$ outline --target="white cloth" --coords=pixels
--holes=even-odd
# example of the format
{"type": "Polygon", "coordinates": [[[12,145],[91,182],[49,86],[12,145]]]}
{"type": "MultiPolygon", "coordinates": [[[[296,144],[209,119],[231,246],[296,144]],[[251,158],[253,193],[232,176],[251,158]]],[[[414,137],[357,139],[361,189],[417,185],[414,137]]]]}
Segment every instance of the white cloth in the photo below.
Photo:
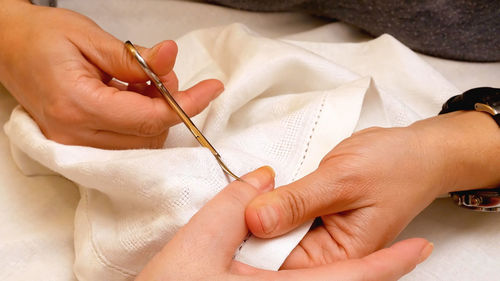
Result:
{"type": "MultiPolygon", "coordinates": [[[[181,88],[185,88],[205,78],[219,78],[226,86],[225,92],[202,113],[193,120],[221,154],[227,165],[239,175],[263,165],[270,165],[277,171],[277,186],[296,180],[314,170],[323,156],[336,144],[357,130],[371,126],[404,126],[418,119],[435,115],[444,100],[459,91],[410,50],[386,34],[369,42],[338,44],[272,40],[254,34],[241,25],[236,25],[199,31],[186,35],[178,41],[180,51],[175,70],[179,76],[181,88]]],[[[176,231],[206,202],[227,184],[227,179],[209,152],[199,146],[183,125],[175,126],[170,132],[165,149],[109,151],[85,147],[61,145],[46,139],[31,118],[20,108],[16,108],[5,128],[11,143],[15,161],[26,174],[35,175],[57,173],[73,181],[80,187],[81,198],[75,218],[75,274],[79,280],[130,280],[176,231]]],[[[296,231],[276,239],[263,241],[252,237],[243,245],[236,258],[249,264],[268,269],[277,269],[308,229],[307,224],[296,231]]]]}

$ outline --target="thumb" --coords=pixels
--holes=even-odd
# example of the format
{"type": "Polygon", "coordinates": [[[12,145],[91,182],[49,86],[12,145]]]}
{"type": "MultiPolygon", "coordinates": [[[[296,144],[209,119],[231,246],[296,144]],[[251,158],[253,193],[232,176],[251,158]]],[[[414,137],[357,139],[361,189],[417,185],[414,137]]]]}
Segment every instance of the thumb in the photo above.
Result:
{"type": "Polygon", "coordinates": [[[244,215],[245,206],[259,193],[268,191],[274,187],[274,171],[269,167],[262,167],[242,177],[243,181],[235,181],[231,183],[197,212],[185,226],[181,228],[173,238],[146,266],[135,280],[180,280],[174,276],[180,274],[176,272],[187,273],[182,280],[191,280],[194,273],[203,272],[208,275],[214,272],[226,272],[229,268],[236,249],[241,243],[248,232],[245,224],[244,215]]]}
{"type": "MultiPolygon", "coordinates": [[[[103,30],[100,29],[89,37],[93,40],[85,39],[76,40],[80,50],[87,59],[108,75],[125,82],[134,83],[147,82],[149,79],[133,56],[127,50],[122,42],[103,30]]],[[[169,40],[160,42],[151,48],[146,48],[135,45],[153,71],[160,77],[172,72],[177,54],[177,46],[175,42],[169,40]]]]}
{"type": "Polygon", "coordinates": [[[260,195],[251,202],[247,208],[245,214],[248,227],[253,234],[261,238],[269,238],[278,236],[288,232],[308,221],[320,216],[357,208],[361,207],[363,202],[357,199],[356,188],[350,188],[345,176],[336,178],[331,175],[331,169],[325,169],[320,166],[316,171],[294,182],[276,189],[271,192],[260,195]]]}
{"type": "Polygon", "coordinates": [[[205,263],[199,263],[214,266],[227,266],[231,260],[237,248],[248,233],[244,217],[245,208],[250,201],[259,193],[266,192],[274,188],[274,171],[268,166],[264,166],[243,176],[241,181],[233,181],[223,190],[212,199],[196,214],[192,218],[176,235],[163,251],[178,253],[180,259],[181,253],[185,253],[191,257],[196,257],[199,259],[207,259],[205,263]],[[176,244],[180,249],[172,249],[176,244]],[[217,256],[212,254],[217,252],[217,256]],[[182,243],[188,241],[190,243],[182,243]]]}

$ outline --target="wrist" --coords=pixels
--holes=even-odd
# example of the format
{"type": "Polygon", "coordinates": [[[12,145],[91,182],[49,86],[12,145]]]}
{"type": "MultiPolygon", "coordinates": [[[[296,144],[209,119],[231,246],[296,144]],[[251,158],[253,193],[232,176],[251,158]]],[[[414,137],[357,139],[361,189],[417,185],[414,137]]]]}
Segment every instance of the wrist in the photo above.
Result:
{"type": "Polygon", "coordinates": [[[446,193],[453,191],[490,188],[498,187],[500,183],[500,174],[498,170],[500,166],[500,129],[493,119],[488,114],[474,111],[459,111],[442,115],[414,123],[411,127],[415,129],[421,138],[421,142],[427,151],[428,163],[436,168],[438,172],[436,180],[441,192],[446,193]]]}

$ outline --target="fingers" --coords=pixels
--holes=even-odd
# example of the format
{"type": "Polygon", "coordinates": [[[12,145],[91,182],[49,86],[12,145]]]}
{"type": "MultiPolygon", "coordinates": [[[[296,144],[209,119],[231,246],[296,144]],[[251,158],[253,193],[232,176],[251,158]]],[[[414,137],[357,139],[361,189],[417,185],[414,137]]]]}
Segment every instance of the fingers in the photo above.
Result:
{"type": "MultiPolygon", "coordinates": [[[[160,93],[154,85],[149,85],[146,83],[129,83],[127,88],[122,90],[126,90],[142,94],[151,98],[162,97],[160,93]]],[[[170,93],[177,94],[178,90],[178,80],[175,72],[171,72],[166,75],[160,78],[164,85],[169,91],[170,93]]]]}
{"type": "Polygon", "coordinates": [[[167,135],[168,130],[156,136],[144,137],[129,135],[116,134],[118,133],[103,131],[98,131],[86,137],[83,137],[79,140],[87,142],[84,145],[105,149],[144,149],[142,148],[151,149],[163,148],[167,135]]]}
{"type": "MultiPolygon", "coordinates": [[[[149,79],[144,72],[134,57],[128,52],[123,43],[108,33],[99,29],[87,37],[76,37],[78,47],[87,58],[96,66],[109,75],[123,81],[132,83],[149,81],[149,79]]],[[[177,44],[173,41],[164,41],[159,43],[151,48],[145,48],[135,45],[141,55],[146,61],[152,70],[160,77],[167,74],[172,71],[175,61],[177,53],[177,44]]]]}
{"type": "MultiPolygon", "coordinates": [[[[417,238],[400,241],[389,248],[380,250],[362,259],[361,262],[365,266],[362,266],[361,274],[364,276],[371,276],[372,280],[397,280],[411,271],[420,263],[427,259],[432,252],[434,247],[433,244],[424,239],[417,238]]],[[[346,271],[353,270],[348,267],[354,267],[347,260],[344,266],[346,271]]],[[[353,280],[363,280],[365,279],[359,278],[353,280]]]]}
{"type": "MultiPolygon", "coordinates": [[[[209,79],[200,82],[194,86],[187,90],[183,91],[173,94],[174,98],[177,102],[180,105],[187,115],[194,116],[202,112],[209,104],[213,100],[217,97],[222,93],[224,89],[224,85],[218,80],[214,79],[209,79]]],[[[180,120],[177,115],[172,115],[175,117],[173,122],[178,123],[180,120]]]]}
{"type": "MultiPolygon", "coordinates": [[[[50,138],[61,143],[76,145],[86,145],[95,147],[119,149],[126,148],[157,148],[162,146],[168,128],[180,122],[179,118],[155,88],[144,83],[131,83],[127,86],[119,81],[112,80],[105,84],[97,75],[75,75],[74,80],[64,81],[58,84],[59,90],[64,98],[58,100],[45,107],[43,119],[48,125],[44,126],[44,132],[50,138]],[[98,138],[94,134],[101,131],[122,135],[123,141],[108,143],[98,141],[110,138],[98,138]],[[131,145],[127,147],[123,147],[127,143],[131,145]],[[90,136],[96,137],[91,140],[90,136]]],[[[177,78],[173,72],[160,76],[166,87],[172,91],[174,97],[189,116],[193,116],[201,112],[214,99],[223,91],[223,84],[217,80],[205,80],[185,91],[177,92],[177,78]]]]}
{"type": "Polygon", "coordinates": [[[321,226],[310,230],[297,246],[292,251],[281,266],[282,269],[292,269],[312,267],[331,263],[353,257],[347,255],[346,248],[337,242],[335,234],[330,234],[326,228],[321,226]]]}
{"type": "MultiPolygon", "coordinates": [[[[267,275],[268,279],[280,281],[281,280],[332,280],[355,281],[390,281],[397,280],[412,270],[429,256],[433,249],[433,245],[424,239],[416,238],[399,242],[388,248],[376,252],[361,259],[348,260],[313,268],[294,270],[284,270],[272,273],[266,272],[261,274],[267,275]]],[[[246,269],[249,273],[251,270],[246,269]]]]}
{"type": "MultiPolygon", "coordinates": [[[[141,138],[130,138],[126,141],[134,141],[134,147],[151,147],[151,143],[159,139],[158,137],[164,135],[168,128],[180,122],[180,119],[170,107],[154,86],[145,84],[149,79],[133,56],[129,54],[123,43],[104,31],[99,29],[86,36],[76,36],[72,39],[83,55],[87,59],[104,73],[79,76],[77,86],[85,90],[84,95],[86,99],[81,107],[89,116],[81,116],[91,123],[90,129],[97,131],[105,131],[130,136],[136,136],[141,138]],[[124,90],[124,85],[116,81],[108,81],[111,76],[128,83],[128,87],[124,90]],[[141,139],[145,142],[140,144],[141,139]]],[[[178,92],[178,81],[173,70],[177,53],[177,47],[174,41],[164,41],[149,49],[136,46],[151,68],[161,79],[176,101],[190,117],[201,112],[214,99],[223,91],[223,86],[218,80],[209,80],[201,82],[186,91],[178,92]]],[[[97,143],[96,147],[107,147],[106,143],[97,143]]]]}
{"type": "Polygon", "coordinates": [[[246,214],[246,218],[248,226],[252,233],[257,236],[263,238],[268,238],[281,235],[312,219],[319,216],[333,213],[356,207],[358,203],[354,192],[351,193],[345,192],[346,188],[327,171],[322,170],[321,167],[311,174],[297,181],[285,186],[278,188],[271,192],[262,195],[253,200],[247,209],[246,214]]]}
{"type": "Polygon", "coordinates": [[[105,131],[81,130],[77,128],[72,128],[72,130],[68,132],[61,128],[56,128],[53,127],[49,128],[42,128],[44,134],[47,138],[66,145],[76,145],[87,146],[104,149],[155,149],[163,147],[167,136],[168,130],[156,136],[144,137],[129,135],[118,134],[113,132],[105,131]]]}
{"type": "MultiPolygon", "coordinates": [[[[187,225],[183,227],[169,244],[176,245],[174,244],[182,245],[182,249],[177,249],[179,254],[183,253],[201,260],[207,259],[205,264],[209,264],[212,266],[222,266],[227,269],[237,248],[242,242],[248,232],[245,222],[244,216],[244,212],[247,205],[252,199],[260,193],[268,191],[274,188],[274,173],[270,167],[262,167],[242,177],[243,181],[234,181],[204,206],[190,221],[187,225]]],[[[175,251],[176,249],[169,248],[168,251],[175,251]]]]}
{"type": "MultiPolygon", "coordinates": [[[[119,134],[140,136],[141,137],[150,137],[157,136],[164,133],[170,127],[180,122],[180,119],[170,107],[162,96],[158,96],[152,92],[157,90],[144,89],[146,95],[142,95],[134,92],[126,91],[120,91],[115,88],[108,87],[103,84],[100,86],[96,86],[97,90],[91,91],[90,96],[87,101],[88,104],[84,107],[91,118],[93,128],[97,130],[111,131],[119,134]]],[[[217,80],[207,80],[199,83],[186,91],[174,93],[174,98],[189,116],[193,116],[201,112],[214,99],[223,91],[223,85],[217,80]]],[[[139,89],[140,85],[134,84],[132,87],[139,89]]]]}
{"type": "Polygon", "coordinates": [[[377,250],[384,248],[388,241],[393,241],[399,231],[395,231],[393,219],[395,212],[391,209],[386,211],[379,208],[368,207],[326,216],[320,218],[316,227],[312,228],[290,254],[285,261],[281,268],[288,269],[310,267],[332,263],[341,260],[363,257],[377,250]]]}

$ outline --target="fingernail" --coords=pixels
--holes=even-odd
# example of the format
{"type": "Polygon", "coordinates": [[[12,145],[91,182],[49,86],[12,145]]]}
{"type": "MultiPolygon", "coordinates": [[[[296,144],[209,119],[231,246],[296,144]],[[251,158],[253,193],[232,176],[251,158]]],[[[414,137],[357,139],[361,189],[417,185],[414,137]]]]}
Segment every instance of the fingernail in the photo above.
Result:
{"type": "Polygon", "coordinates": [[[215,92],[216,97],[217,96],[221,94],[225,89],[224,85],[222,83],[221,86],[219,86],[215,92]]]}
{"type": "Polygon", "coordinates": [[[263,206],[258,209],[257,213],[259,217],[263,231],[263,232],[267,234],[270,233],[277,227],[279,218],[277,213],[275,209],[270,205],[266,205],[268,206],[263,206]]]}
{"type": "Polygon", "coordinates": [[[264,169],[268,171],[267,172],[272,176],[270,177],[274,178],[276,174],[274,170],[271,166],[266,165],[266,166],[261,167],[260,169],[264,169]]]}
{"type": "Polygon", "coordinates": [[[434,248],[434,244],[432,243],[428,243],[422,250],[420,254],[419,261],[418,263],[421,263],[427,259],[431,254],[434,248]]]}
{"type": "Polygon", "coordinates": [[[274,189],[274,181],[275,173],[273,169],[271,167],[267,166],[263,166],[252,172],[242,177],[243,180],[248,183],[255,187],[259,190],[264,192],[267,191],[274,189]]]}

